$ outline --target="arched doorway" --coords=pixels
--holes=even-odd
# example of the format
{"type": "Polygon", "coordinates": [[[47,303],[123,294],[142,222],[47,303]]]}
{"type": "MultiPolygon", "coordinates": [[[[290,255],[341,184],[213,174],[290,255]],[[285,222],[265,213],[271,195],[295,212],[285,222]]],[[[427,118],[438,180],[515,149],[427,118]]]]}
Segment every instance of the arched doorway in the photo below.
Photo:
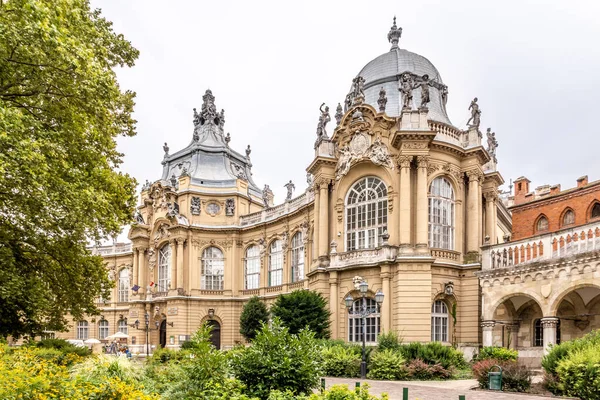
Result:
{"type": "Polygon", "coordinates": [[[211,342],[215,347],[216,349],[220,349],[220,344],[221,338],[220,340],[221,332],[221,327],[219,322],[215,320],[208,320],[207,323],[207,327],[208,325],[211,329],[211,334],[210,338],[211,342]]]}
{"type": "Polygon", "coordinates": [[[166,323],[166,319],[163,319],[163,320],[160,325],[159,334],[159,341],[161,348],[164,348],[166,345],[167,332],[166,323]]]}

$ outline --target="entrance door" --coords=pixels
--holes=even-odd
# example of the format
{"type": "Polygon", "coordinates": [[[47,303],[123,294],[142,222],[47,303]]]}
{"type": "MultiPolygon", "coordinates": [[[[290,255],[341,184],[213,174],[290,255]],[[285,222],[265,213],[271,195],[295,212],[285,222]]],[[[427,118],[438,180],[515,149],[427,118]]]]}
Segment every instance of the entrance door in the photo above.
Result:
{"type": "Polygon", "coordinates": [[[221,327],[218,321],[212,320],[208,320],[207,323],[208,326],[211,327],[211,335],[210,339],[212,344],[214,345],[216,349],[220,349],[220,335],[221,327]]]}
{"type": "Polygon", "coordinates": [[[164,348],[166,345],[166,335],[167,331],[166,324],[166,319],[165,319],[161,322],[160,326],[160,330],[159,333],[160,333],[159,337],[159,341],[161,348],[164,348]]]}

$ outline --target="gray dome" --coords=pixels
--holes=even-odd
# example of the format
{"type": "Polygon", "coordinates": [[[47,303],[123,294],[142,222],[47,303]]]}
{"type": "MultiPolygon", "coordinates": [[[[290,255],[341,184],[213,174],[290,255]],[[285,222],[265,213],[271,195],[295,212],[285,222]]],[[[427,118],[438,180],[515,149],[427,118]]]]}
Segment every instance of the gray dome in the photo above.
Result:
{"type": "MultiPolygon", "coordinates": [[[[390,51],[377,57],[365,65],[358,75],[364,77],[364,88],[365,102],[379,110],[378,102],[379,93],[382,88],[386,91],[387,103],[385,111],[387,115],[396,117],[400,115],[402,107],[402,97],[399,91],[399,83],[401,76],[406,72],[418,81],[423,75],[427,75],[432,83],[430,90],[430,102],[427,106],[429,110],[429,119],[447,124],[451,123],[446,113],[445,104],[447,97],[447,88],[443,83],[440,73],[428,59],[420,55],[398,47],[398,42],[401,35],[402,29],[397,27],[394,17],[394,23],[387,38],[392,44],[390,51]]],[[[421,92],[419,87],[413,90],[413,108],[419,108],[421,92]]]]}

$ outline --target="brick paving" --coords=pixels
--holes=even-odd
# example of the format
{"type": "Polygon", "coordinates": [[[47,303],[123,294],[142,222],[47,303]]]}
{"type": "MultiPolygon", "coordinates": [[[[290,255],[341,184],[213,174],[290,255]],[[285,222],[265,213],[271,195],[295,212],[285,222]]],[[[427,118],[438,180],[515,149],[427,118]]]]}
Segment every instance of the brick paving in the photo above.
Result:
{"type": "Polygon", "coordinates": [[[495,392],[479,390],[470,390],[477,385],[476,380],[468,380],[419,382],[411,381],[407,382],[366,380],[338,378],[326,378],[326,388],[336,384],[345,384],[353,388],[356,382],[360,380],[361,384],[368,383],[370,387],[368,392],[378,396],[385,392],[389,395],[390,400],[402,400],[402,388],[408,388],[408,400],[458,400],[460,395],[465,395],[465,400],[540,400],[548,397],[524,394],[500,392],[495,392]]]}

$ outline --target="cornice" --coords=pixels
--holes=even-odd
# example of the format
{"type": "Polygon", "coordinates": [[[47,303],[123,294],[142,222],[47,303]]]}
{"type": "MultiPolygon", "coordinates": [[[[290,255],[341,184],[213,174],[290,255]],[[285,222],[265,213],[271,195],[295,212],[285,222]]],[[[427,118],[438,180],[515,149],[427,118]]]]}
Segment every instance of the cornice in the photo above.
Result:
{"type": "Polygon", "coordinates": [[[518,211],[527,210],[531,208],[536,208],[542,204],[553,204],[581,196],[596,192],[598,192],[598,197],[600,197],[600,189],[597,184],[592,185],[588,185],[582,188],[578,188],[568,189],[566,191],[552,195],[549,195],[542,198],[532,200],[522,204],[514,205],[508,208],[511,211],[518,211]],[[570,189],[573,192],[569,192],[570,189]]]}

